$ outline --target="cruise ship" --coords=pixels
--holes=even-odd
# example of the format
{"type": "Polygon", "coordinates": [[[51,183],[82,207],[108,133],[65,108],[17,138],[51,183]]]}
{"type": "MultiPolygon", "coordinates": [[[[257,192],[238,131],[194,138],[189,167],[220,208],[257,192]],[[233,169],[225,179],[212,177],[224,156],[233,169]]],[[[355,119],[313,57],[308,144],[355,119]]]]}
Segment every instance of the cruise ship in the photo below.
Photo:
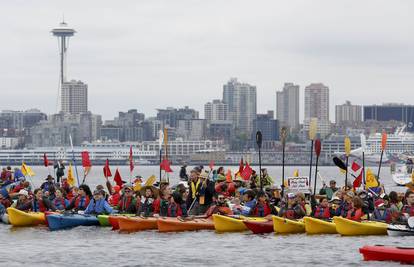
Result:
{"type": "MultiPolygon", "coordinates": [[[[387,139],[387,143],[386,150],[383,157],[383,162],[405,162],[409,158],[414,158],[414,134],[406,131],[406,126],[397,128],[397,129],[393,134],[389,134],[387,139]]],[[[376,133],[371,135],[367,138],[366,143],[365,160],[369,162],[378,163],[380,160],[381,153],[382,133],[376,133]]],[[[352,151],[350,155],[358,158],[362,158],[362,148],[359,148],[352,151]]]]}

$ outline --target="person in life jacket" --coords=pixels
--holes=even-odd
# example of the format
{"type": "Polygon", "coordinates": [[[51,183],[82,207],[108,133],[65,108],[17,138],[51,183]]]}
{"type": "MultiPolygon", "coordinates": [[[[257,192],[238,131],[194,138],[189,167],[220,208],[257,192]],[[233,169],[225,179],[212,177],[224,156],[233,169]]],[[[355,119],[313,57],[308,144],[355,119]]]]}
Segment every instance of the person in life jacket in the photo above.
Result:
{"type": "Polygon", "coordinates": [[[67,177],[62,177],[61,180],[61,184],[60,188],[64,190],[64,194],[66,195],[70,193],[71,189],[71,187],[69,183],[68,184],[68,180],[67,177]]]}
{"type": "Polygon", "coordinates": [[[43,194],[44,193],[48,192],[49,196],[50,199],[53,200],[55,196],[55,192],[56,186],[55,188],[54,178],[50,175],[48,175],[45,182],[39,187],[43,190],[43,194]]]}
{"type": "Polygon", "coordinates": [[[233,215],[233,213],[232,211],[227,204],[225,196],[222,194],[218,194],[216,197],[216,199],[215,204],[210,207],[207,211],[205,215],[207,219],[208,218],[210,217],[214,214],[225,215],[233,215]]]}
{"type": "Polygon", "coordinates": [[[306,212],[304,208],[301,204],[297,202],[297,198],[295,194],[293,193],[288,193],[287,196],[287,201],[282,206],[279,212],[279,216],[285,218],[294,220],[303,218],[306,214],[306,212]]]}
{"type": "Polygon", "coordinates": [[[90,189],[88,185],[83,184],[79,186],[78,195],[73,198],[70,203],[68,207],[66,207],[66,210],[83,211],[87,208],[90,202],[91,197],[92,199],[92,194],[90,189]]]}
{"type": "Polygon", "coordinates": [[[58,210],[63,211],[68,207],[70,203],[69,202],[64,196],[65,196],[65,192],[63,189],[59,188],[57,188],[55,193],[56,195],[55,199],[52,202],[56,208],[58,210]]]}
{"type": "Polygon", "coordinates": [[[95,190],[93,194],[93,197],[90,202],[84,213],[87,214],[101,215],[102,214],[109,214],[113,213],[113,209],[105,199],[105,197],[102,191],[103,190],[95,190]]]}
{"type": "Polygon", "coordinates": [[[137,210],[136,209],[136,197],[135,199],[133,188],[129,186],[128,186],[123,189],[123,194],[117,206],[117,209],[119,213],[132,214],[136,214],[137,210]]]}
{"type": "Polygon", "coordinates": [[[268,201],[268,198],[265,192],[263,191],[259,191],[256,197],[257,201],[255,206],[252,211],[251,215],[255,216],[256,217],[266,217],[272,213],[272,211],[268,201]]]}
{"type": "Polygon", "coordinates": [[[160,203],[158,208],[154,208],[154,217],[159,217],[159,216],[163,217],[167,217],[168,215],[169,200],[171,197],[172,193],[170,188],[164,188],[159,194],[160,203]]]}
{"type": "Polygon", "coordinates": [[[300,204],[305,211],[305,216],[310,216],[312,212],[312,208],[308,201],[307,203],[305,194],[302,192],[297,192],[296,195],[296,200],[298,204],[300,204]]]}
{"type": "Polygon", "coordinates": [[[346,217],[347,219],[360,222],[363,218],[365,215],[363,211],[363,201],[360,197],[356,196],[353,198],[352,205],[352,209],[348,211],[348,213],[346,217]]]}
{"type": "Polygon", "coordinates": [[[22,211],[29,211],[31,204],[30,206],[31,201],[29,198],[29,194],[26,190],[22,189],[18,194],[18,200],[11,205],[11,207],[15,208],[22,211]]]}
{"type": "Polygon", "coordinates": [[[34,197],[32,201],[30,202],[31,206],[30,210],[34,212],[35,212],[56,211],[56,207],[53,204],[48,198],[43,195],[43,193],[42,189],[38,188],[34,190],[34,197]]]}
{"type": "Polygon", "coordinates": [[[349,211],[352,209],[352,205],[353,199],[355,196],[355,194],[351,191],[346,191],[348,192],[343,192],[342,199],[342,201],[338,209],[337,210],[337,216],[345,217],[347,216],[349,211]]]}
{"type": "Polygon", "coordinates": [[[1,192],[0,194],[0,205],[1,205],[6,209],[12,205],[12,199],[11,201],[10,196],[4,196],[1,192]]]}
{"type": "Polygon", "coordinates": [[[376,221],[385,222],[389,224],[394,221],[393,220],[393,213],[396,212],[398,218],[399,213],[398,210],[394,211],[391,210],[391,206],[389,200],[389,196],[385,195],[381,200],[383,200],[376,203],[378,203],[373,213],[372,220],[376,221]]]}
{"type": "Polygon", "coordinates": [[[20,192],[20,190],[26,190],[27,192],[31,192],[30,185],[29,181],[21,180],[20,183],[13,188],[10,193],[10,197],[13,198],[17,197],[18,192],[20,192]]]}
{"type": "Polygon", "coordinates": [[[327,197],[321,197],[319,201],[320,204],[317,206],[312,215],[312,217],[319,219],[326,220],[330,219],[332,217],[331,212],[330,204],[328,201],[327,197]]]}
{"type": "Polygon", "coordinates": [[[255,198],[256,197],[256,193],[253,190],[249,189],[251,190],[246,190],[243,195],[243,198],[242,215],[248,216],[252,214],[253,211],[256,206],[257,202],[255,198]]]}
{"type": "Polygon", "coordinates": [[[209,174],[207,171],[203,171],[200,175],[201,187],[199,188],[198,197],[199,210],[199,214],[205,214],[210,207],[213,203],[213,198],[215,194],[215,189],[214,182],[213,182],[208,178],[209,174]]]}
{"type": "Polygon", "coordinates": [[[154,212],[154,208],[153,204],[155,199],[157,198],[158,192],[157,188],[156,188],[152,186],[146,186],[141,189],[141,196],[142,194],[140,207],[137,213],[140,215],[146,217],[152,216],[154,212]]]}
{"type": "MultiPolygon", "coordinates": [[[[121,199],[122,198],[121,193],[121,187],[118,185],[114,185],[116,186],[111,187],[111,192],[113,193],[109,196],[108,201],[111,206],[118,206],[121,199]]],[[[125,194],[125,191],[124,192],[125,194]]]]}
{"type": "Polygon", "coordinates": [[[414,192],[411,191],[407,191],[405,195],[405,199],[406,203],[403,207],[401,211],[402,216],[401,217],[401,221],[407,222],[405,221],[407,221],[409,217],[413,217],[414,215],[414,192]]]}
{"type": "Polygon", "coordinates": [[[178,217],[187,218],[188,216],[188,212],[186,202],[186,200],[188,196],[188,191],[183,184],[179,184],[174,192],[173,192],[171,197],[169,201],[168,210],[168,217],[178,217]]]}
{"type": "Polygon", "coordinates": [[[189,194],[187,200],[187,207],[189,210],[191,206],[191,213],[195,215],[199,215],[199,192],[201,185],[202,187],[200,176],[201,170],[198,169],[200,168],[195,168],[191,170],[190,175],[190,179],[188,184],[189,188],[189,194]]]}

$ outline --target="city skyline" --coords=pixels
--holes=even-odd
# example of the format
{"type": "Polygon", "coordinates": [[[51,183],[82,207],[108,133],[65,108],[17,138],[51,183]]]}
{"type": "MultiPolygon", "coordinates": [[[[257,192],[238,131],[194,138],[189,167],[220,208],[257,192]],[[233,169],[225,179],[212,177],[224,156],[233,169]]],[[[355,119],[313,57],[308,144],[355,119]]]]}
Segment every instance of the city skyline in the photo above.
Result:
{"type": "MultiPolygon", "coordinates": [[[[172,4],[157,2],[145,3],[125,2],[121,7],[112,7],[100,1],[99,8],[94,1],[82,4],[83,11],[94,10],[98,12],[80,12],[69,3],[63,5],[46,1],[37,8],[33,8],[34,3],[5,3],[2,11],[21,16],[1,16],[0,21],[6,26],[4,34],[5,40],[0,55],[8,64],[1,64],[3,98],[12,100],[3,102],[2,109],[23,110],[37,107],[48,114],[55,113],[59,58],[56,52],[56,41],[49,31],[61,21],[61,14],[65,13],[66,21],[79,32],[70,45],[68,64],[68,77],[85,81],[89,88],[89,106],[93,113],[102,114],[105,120],[115,117],[118,111],[134,108],[151,116],[155,116],[156,108],[189,106],[202,112],[205,102],[220,98],[223,85],[232,77],[238,77],[240,81],[257,86],[257,114],[276,109],[275,96],[285,82],[292,82],[300,86],[302,96],[306,85],[321,82],[330,88],[330,118],[333,122],[334,107],[348,100],[357,105],[380,104],[387,102],[409,103],[406,95],[412,82],[411,73],[412,59],[410,29],[409,4],[396,6],[376,1],[377,12],[382,16],[376,16],[370,11],[372,2],[358,3],[358,9],[354,9],[350,3],[329,3],[318,1],[313,2],[314,12],[309,16],[306,8],[309,4],[303,1],[294,1],[288,5],[263,1],[261,6],[254,5],[261,17],[249,18],[251,4],[243,1],[221,3],[213,2],[208,3],[183,1],[172,4]],[[302,17],[301,22],[291,22],[291,15],[302,17]],[[372,14],[369,21],[365,20],[365,13],[372,14]],[[236,3],[238,11],[230,14],[236,3]],[[325,9],[319,11],[317,6],[326,5],[325,9]],[[384,16],[394,19],[382,22],[384,16]],[[81,14],[95,14],[90,17],[81,14]],[[351,16],[354,22],[348,21],[351,16]]],[[[303,122],[304,104],[301,96],[300,122],[303,122]]]]}

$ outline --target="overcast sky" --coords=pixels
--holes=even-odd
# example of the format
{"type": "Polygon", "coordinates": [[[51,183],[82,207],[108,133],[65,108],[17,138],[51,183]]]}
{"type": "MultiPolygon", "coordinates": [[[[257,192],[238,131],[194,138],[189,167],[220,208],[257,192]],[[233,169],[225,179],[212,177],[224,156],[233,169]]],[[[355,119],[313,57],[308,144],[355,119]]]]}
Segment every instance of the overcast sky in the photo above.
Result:
{"type": "Polygon", "coordinates": [[[311,82],[322,82],[331,88],[331,119],[334,120],[333,105],[342,103],[348,99],[357,104],[370,104],[386,102],[402,102],[414,105],[414,26],[414,1],[349,1],[316,0],[290,1],[165,0],[95,1],[39,1],[15,0],[0,2],[1,43],[0,47],[1,109],[21,110],[36,107],[47,113],[55,113],[59,73],[58,43],[49,31],[58,25],[64,13],[66,22],[78,32],[69,42],[68,77],[86,82],[89,86],[89,109],[107,119],[113,118],[118,112],[133,108],[152,116],[156,108],[189,106],[202,112],[205,102],[222,97],[222,87],[232,76],[258,87],[258,112],[275,109],[275,91],[281,89],[284,82],[294,82],[301,86],[303,99],[303,88],[311,82]]]}

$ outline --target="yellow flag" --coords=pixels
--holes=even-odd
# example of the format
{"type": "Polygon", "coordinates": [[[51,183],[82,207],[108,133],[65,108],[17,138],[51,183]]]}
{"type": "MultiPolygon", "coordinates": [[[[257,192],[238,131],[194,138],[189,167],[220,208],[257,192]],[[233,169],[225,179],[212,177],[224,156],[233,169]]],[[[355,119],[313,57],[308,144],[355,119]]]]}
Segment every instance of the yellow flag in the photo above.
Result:
{"type": "Polygon", "coordinates": [[[67,178],[68,183],[70,186],[74,186],[75,184],[75,180],[73,174],[72,165],[70,164],[69,166],[67,178]]]}
{"type": "Polygon", "coordinates": [[[28,176],[32,177],[36,175],[35,174],[32,169],[23,162],[21,168],[21,170],[24,176],[28,176]]]}
{"type": "Polygon", "coordinates": [[[133,189],[135,192],[140,191],[142,187],[141,183],[139,182],[141,181],[136,181],[134,184],[133,189]]]}
{"type": "Polygon", "coordinates": [[[366,177],[366,186],[367,190],[369,188],[378,187],[379,185],[377,179],[371,169],[368,168],[367,170],[366,177]]]}
{"type": "Polygon", "coordinates": [[[294,177],[299,177],[299,170],[295,170],[293,176],[294,177]]]}

